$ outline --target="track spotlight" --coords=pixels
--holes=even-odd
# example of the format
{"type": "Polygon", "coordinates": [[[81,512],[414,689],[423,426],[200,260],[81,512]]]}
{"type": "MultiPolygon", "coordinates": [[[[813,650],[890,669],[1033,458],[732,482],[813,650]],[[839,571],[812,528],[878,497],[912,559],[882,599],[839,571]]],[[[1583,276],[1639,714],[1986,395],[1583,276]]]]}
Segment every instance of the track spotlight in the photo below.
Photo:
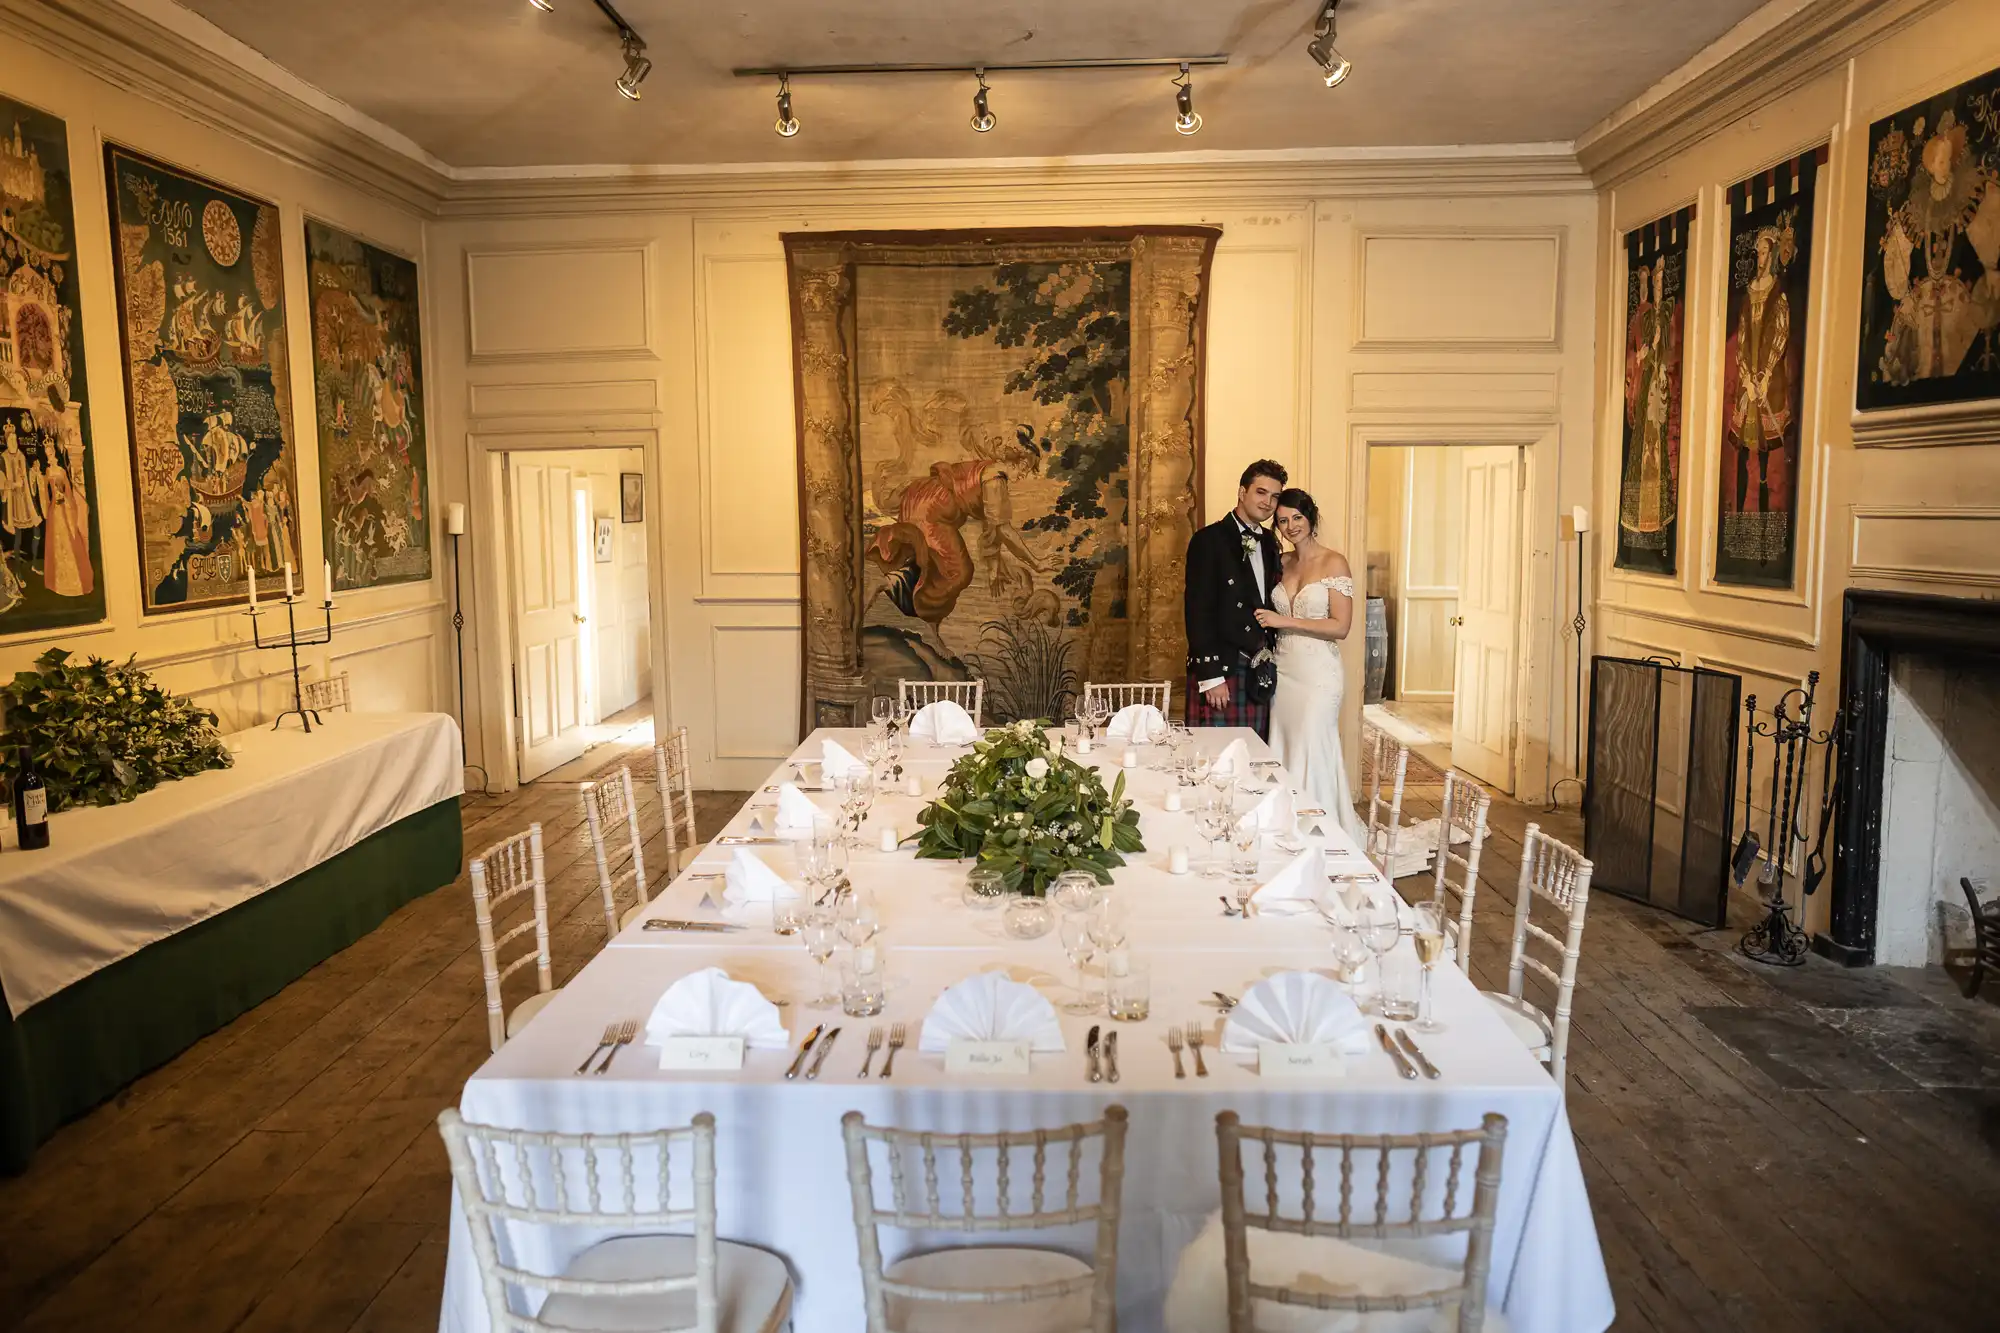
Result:
{"type": "Polygon", "coordinates": [[[529,3],[536,9],[545,13],[550,13],[554,12],[555,6],[553,0],[529,0],[529,3]]]}
{"type": "Polygon", "coordinates": [[[1321,69],[1325,85],[1330,88],[1337,86],[1345,80],[1351,71],[1351,62],[1334,47],[1335,16],[1338,0],[1327,0],[1316,26],[1314,38],[1307,44],[1307,53],[1321,69]]]}
{"type": "Polygon", "coordinates": [[[978,82],[978,87],[973,100],[973,115],[970,122],[971,126],[976,132],[983,133],[990,132],[995,126],[997,122],[990,110],[988,102],[988,87],[985,81],[983,67],[975,71],[978,82]]]}
{"type": "Polygon", "coordinates": [[[640,100],[639,85],[649,73],[653,63],[644,55],[645,44],[636,34],[628,30],[622,36],[621,44],[625,59],[625,70],[616,81],[617,91],[627,99],[635,101],[640,100]]]}
{"type": "Polygon", "coordinates": [[[1191,76],[1188,64],[1182,63],[1179,76],[1175,81],[1177,88],[1176,100],[1177,112],[1174,128],[1183,136],[1191,136],[1199,132],[1203,124],[1203,118],[1193,109],[1191,76]]]}
{"type": "Polygon", "coordinates": [[[796,136],[800,130],[800,122],[793,116],[788,80],[788,76],[781,74],[777,102],[777,117],[774,127],[776,133],[782,137],[790,138],[796,136]]]}

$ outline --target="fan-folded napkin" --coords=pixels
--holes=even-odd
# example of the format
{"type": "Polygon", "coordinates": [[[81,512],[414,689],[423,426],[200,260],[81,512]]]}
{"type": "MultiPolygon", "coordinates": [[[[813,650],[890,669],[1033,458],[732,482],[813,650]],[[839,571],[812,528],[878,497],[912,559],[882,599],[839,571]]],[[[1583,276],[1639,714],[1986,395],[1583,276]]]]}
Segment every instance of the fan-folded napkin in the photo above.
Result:
{"type": "Polygon", "coordinates": [[[1016,981],[999,971],[982,972],[952,985],[942,992],[924,1022],[919,1044],[922,1051],[937,1054],[945,1053],[953,1040],[992,1041],[1028,1041],[1034,1052],[1061,1052],[1066,1048],[1052,1004],[1033,987],[1016,981]]]}
{"type": "Polygon", "coordinates": [[[961,705],[949,700],[940,700],[925,706],[916,713],[910,724],[910,734],[916,738],[930,741],[941,746],[971,744],[979,739],[979,730],[971,717],[961,705]]]}
{"type": "Polygon", "coordinates": [[[725,872],[724,900],[732,905],[800,897],[798,890],[747,848],[738,848],[725,872]]]}
{"type": "Polygon", "coordinates": [[[1294,971],[1276,974],[1253,985],[1230,1011],[1222,1030],[1221,1049],[1233,1053],[1254,1054],[1264,1043],[1324,1045],[1347,1054],[1360,1054],[1367,1049],[1367,1025],[1353,999],[1332,981],[1314,972],[1294,971]]]}
{"type": "Polygon", "coordinates": [[[779,785],[776,803],[775,831],[782,836],[810,835],[816,819],[823,813],[794,783],[784,782],[779,785]]]}
{"type": "Polygon", "coordinates": [[[1213,770],[1233,773],[1240,777],[1247,776],[1249,765],[1249,753],[1245,742],[1240,738],[1230,742],[1216,757],[1211,766],[1213,770]]]}
{"type": "Polygon", "coordinates": [[[863,762],[833,739],[828,738],[823,741],[822,773],[825,780],[830,783],[835,777],[842,775],[850,770],[864,767],[863,762]]]}
{"type": "Polygon", "coordinates": [[[1317,846],[1312,846],[1293,860],[1253,894],[1252,901],[1258,911],[1279,914],[1295,914],[1316,910],[1317,898],[1327,887],[1321,852],[1317,846]]]}
{"type": "Polygon", "coordinates": [[[658,1045],[672,1037],[742,1037],[747,1048],[784,1050],[790,1045],[790,1035],[782,1021],[778,1008],[752,984],[732,980],[723,969],[710,967],[690,974],[673,983],[655,1004],[645,1024],[645,1044],[658,1045]]]}
{"type": "Polygon", "coordinates": [[[1259,830],[1290,833],[1297,823],[1291,791],[1281,783],[1268,793],[1239,820],[1239,826],[1248,826],[1253,822],[1259,830]]]}
{"type": "Polygon", "coordinates": [[[1170,725],[1157,707],[1147,704],[1134,704],[1120,709],[1107,725],[1107,737],[1145,743],[1165,736],[1170,729],[1170,725]]]}

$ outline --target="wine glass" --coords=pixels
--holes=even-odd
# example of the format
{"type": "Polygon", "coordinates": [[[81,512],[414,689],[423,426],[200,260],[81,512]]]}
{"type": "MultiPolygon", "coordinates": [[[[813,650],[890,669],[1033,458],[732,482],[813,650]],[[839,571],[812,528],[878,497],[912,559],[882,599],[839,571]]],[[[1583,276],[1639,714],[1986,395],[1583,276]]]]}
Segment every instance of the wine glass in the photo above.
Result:
{"type": "Polygon", "coordinates": [[[805,946],[817,964],[821,993],[805,1003],[812,1009],[830,1009],[838,1006],[841,998],[834,989],[828,971],[828,965],[840,937],[835,913],[827,909],[815,907],[803,913],[800,931],[805,946]]]}
{"type": "Polygon", "coordinates": [[[1196,813],[1197,826],[1209,846],[1210,854],[1199,874],[1205,879],[1221,879],[1226,875],[1227,855],[1223,848],[1235,824],[1233,805],[1225,800],[1220,800],[1215,792],[1209,791],[1204,793],[1196,813]]]}
{"type": "Polygon", "coordinates": [[[1414,936],[1418,957],[1421,965],[1418,1016],[1413,1025],[1418,1031],[1433,1033],[1443,1030],[1443,1025],[1433,1018],[1431,1008],[1431,980],[1434,966],[1443,953],[1444,941],[1444,923],[1439,904],[1433,900],[1416,904],[1414,936]]]}
{"type": "Polygon", "coordinates": [[[1075,997],[1061,1006],[1065,1012],[1073,1014],[1088,1014],[1097,1011],[1098,1001],[1085,989],[1084,966],[1094,955],[1096,946],[1092,938],[1092,917],[1088,912],[1066,912],[1062,915],[1059,925],[1062,944],[1074,970],[1075,980],[1075,997]]]}
{"type": "Polygon", "coordinates": [[[1369,892],[1356,912],[1358,932],[1369,952],[1376,959],[1378,977],[1386,994],[1386,974],[1383,969],[1382,959],[1394,948],[1400,937],[1400,927],[1394,905],[1379,890],[1369,892]]]}
{"type": "Polygon", "coordinates": [[[887,762],[889,754],[889,741],[886,729],[871,734],[866,744],[863,757],[872,775],[879,781],[887,780],[887,762]]]}
{"type": "Polygon", "coordinates": [[[875,695],[871,701],[871,722],[878,730],[885,729],[895,713],[895,700],[887,695],[875,695]]]}
{"type": "Polygon", "coordinates": [[[880,914],[873,890],[863,887],[857,887],[841,899],[836,910],[836,919],[839,936],[851,946],[859,947],[872,939],[880,930],[880,914]]]}
{"type": "Polygon", "coordinates": [[[1090,914],[1089,930],[1092,942],[1100,952],[1107,955],[1124,948],[1127,942],[1130,913],[1128,901],[1115,894],[1105,893],[1090,914]]]}
{"type": "Polygon", "coordinates": [[[874,779],[872,771],[864,765],[851,768],[835,777],[834,784],[844,818],[846,834],[843,840],[850,847],[859,845],[859,827],[873,801],[874,779]]]}
{"type": "Polygon", "coordinates": [[[1087,718],[1094,736],[1101,735],[1112,714],[1109,700],[1101,695],[1087,697],[1085,705],[1087,718]]]}

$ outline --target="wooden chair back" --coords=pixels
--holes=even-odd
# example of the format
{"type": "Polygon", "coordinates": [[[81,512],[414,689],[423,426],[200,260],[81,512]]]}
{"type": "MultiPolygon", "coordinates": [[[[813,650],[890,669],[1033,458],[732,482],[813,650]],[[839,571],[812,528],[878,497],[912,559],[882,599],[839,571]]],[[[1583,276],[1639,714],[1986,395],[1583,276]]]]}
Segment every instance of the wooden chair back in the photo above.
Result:
{"type": "Polygon", "coordinates": [[[352,712],[348,672],[341,673],[302,683],[300,687],[300,699],[303,708],[313,711],[335,711],[352,712]]]}
{"type": "Polygon", "coordinates": [[[1524,993],[1527,970],[1531,969],[1555,989],[1555,1005],[1550,1020],[1550,1072],[1559,1086],[1564,1082],[1567,1042],[1593,863],[1565,844],[1541,832],[1538,824],[1529,824],[1524,837],[1508,978],[1508,995],[1515,1001],[1527,1003],[1524,993]],[[1550,905],[1566,919],[1561,938],[1533,920],[1533,904],[1538,900],[1550,905]],[[1548,955],[1549,962],[1535,956],[1536,949],[1548,955]]]}
{"type": "Polygon", "coordinates": [[[698,846],[693,795],[688,727],[680,726],[654,749],[656,783],[661,803],[664,823],[667,861],[666,874],[670,877],[679,873],[681,853],[693,853],[698,846]]]}
{"type": "Polygon", "coordinates": [[[1088,1291],[1092,1305],[1088,1333],[1114,1333],[1116,1326],[1116,1270],[1127,1114],[1122,1105],[1107,1105],[1102,1121],[1047,1130],[958,1134],[911,1131],[868,1125],[859,1112],[847,1112],[842,1121],[854,1218],[863,1274],[867,1333],[889,1333],[888,1297],[993,1307],[1052,1300],[1088,1291]],[[878,1227],[963,1233],[990,1233],[1049,1229],[1095,1222],[1096,1249],[1089,1273],[1029,1286],[982,1289],[926,1287],[887,1278],[878,1227]],[[882,1144],[891,1180],[891,1205],[883,1208],[877,1201],[869,1144],[882,1144]],[[1086,1146],[1094,1141],[1102,1144],[1094,1196],[1086,1187],[1083,1168],[1086,1146]],[[975,1185],[976,1178],[994,1178],[990,1209],[981,1206],[989,1193],[975,1185]],[[1017,1172],[1029,1175],[1028,1197],[1022,1201],[1017,1172]],[[921,1171],[921,1198],[913,1198],[912,1171],[921,1171]]]}
{"type": "Polygon", "coordinates": [[[1365,853],[1385,874],[1389,872],[1401,826],[1401,808],[1409,759],[1409,749],[1378,728],[1369,727],[1363,739],[1364,755],[1369,771],[1365,776],[1369,789],[1369,811],[1367,824],[1365,853]],[[1385,801],[1383,794],[1385,772],[1391,784],[1390,794],[1385,801]]]}
{"type": "Polygon", "coordinates": [[[620,1134],[562,1134],[503,1129],[464,1121],[455,1109],[445,1109],[438,1118],[494,1330],[555,1330],[557,1326],[513,1311],[508,1288],[584,1296],[626,1298],[693,1290],[696,1321],[685,1333],[716,1333],[720,1326],[715,1185],[715,1121],[707,1112],[696,1115],[689,1127],[620,1134]],[[695,1264],[692,1274],[677,1277],[579,1278],[537,1273],[509,1262],[514,1249],[505,1233],[514,1224],[626,1233],[693,1231],[695,1264]],[[690,1207],[672,1208],[672,1160],[683,1149],[692,1163],[692,1199],[690,1207]]]}
{"type": "Polygon", "coordinates": [[[1469,976],[1474,905],[1478,889],[1478,874],[1491,804],[1490,793],[1454,770],[1446,772],[1440,814],[1433,897],[1446,919],[1446,934],[1453,940],[1456,960],[1462,972],[1469,976]],[[1467,840],[1463,856],[1454,849],[1454,835],[1462,832],[1467,840]],[[1458,876],[1455,883],[1452,877],[1454,867],[1458,876]]]}
{"type": "Polygon", "coordinates": [[[538,994],[553,990],[543,846],[539,822],[522,832],[487,848],[470,859],[469,870],[487,1002],[490,1049],[497,1053],[506,1041],[506,1020],[502,989],[507,978],[531,964],[535,965],[538,994]],[[498,923],[517,911],[520,917],[504,929],[498,923]]]}
{"type": "Polygon", "coordinates": [[[1133,705],[1150,705],[1158,709],[1164,718],[1169,716],[1170,694],[1170,683],[1165,681],[1126,683],[1085,683],[1082,700],[1086,707],[1095,701],[1102,701],[1111,714],[1133,705]]]}
{"type": "Polygon", "coordinates": [[[1217,1115],[1224,1253],[1230,1333],[1254,1333],[1252,1301],[1261,1300],[1284,1305],[1360,1312],[1440,1308],[1457,1301],[1459,1333],[1479,1333],[1483,1323],[1507,1121],[1503,1115],[1486,1114],[1480,1129],[1407,1135],[1322,1135],[1241,1124],[1235,1112],[1217,1115]],[[1466,1250],[1459,1284],[1411,1294],[1338,1294],[1257,1283],[1250,1270],[1248,1231],[1252,1228],[1315,1238],[1394,1240],[1467,1233],[1466,1250]],[[1300,1208],[1296,1216],[1280,1207],[1280,1150],[1297,1150],[1300,1208]],[[1254,1210],[1246,1196],[1244,1143],[1261,1145],[1265,1190],[1262,1210],[1254,1210]],[[1338,1208],[1329,1215],[1316,1195],[1315,1180],[1338,1181],[1338,1208]],[[1441,1201],[1434,1210],[1429,1204],[1438,1157],[1444,1157],[1441,1201]],[[1477,1148],[1469,1199],[1463,1180],[1468,1148],[1477,1148]],[[1338,1169],[1315,1162],[1319,1154],[1338,1155],[1338,1169]],[[1410,1161],[1407,1177],[1398,1169],[1403,1158],[1410,1161]]]}
{"type": "Polygon", "coordinates": [[[957,703],[969,714],[976,726],[983,726],[984,681],[978,679],[963,681],[946,681],[901,679],[899,683],[899,704],[902,709],[911,713],[931,703],[947,700],[957,703]]]}
{"type": "Polygon", "coordinates": [[[622,916],[628,909],[620,905],[622,885],[631,884],[634,907],[641,906],[649,900],[648,881],[644,864],[639,822],[629,766],[622,766],[610,779],[583,783],[580,789],[606,918],[607,942],[618,934],[622,916]],[[622,831],[624,848],[613,846],[622,831]]]}

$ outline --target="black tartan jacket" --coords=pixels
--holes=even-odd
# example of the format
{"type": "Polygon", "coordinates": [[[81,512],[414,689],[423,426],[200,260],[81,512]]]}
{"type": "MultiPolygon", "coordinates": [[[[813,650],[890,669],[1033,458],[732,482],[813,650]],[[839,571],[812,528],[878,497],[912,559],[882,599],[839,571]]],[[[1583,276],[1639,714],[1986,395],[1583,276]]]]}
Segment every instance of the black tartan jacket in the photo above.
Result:
{"type": "Polygon", "coordinates": [[[1271,636],[1255,622],[1254,611],[1270,606],[1269,593],[1281,580],[1281,562],[1277,538],[1266,528],[1255,529],[1265,573],[1266,596],[1260,601],[1252,566],[1242,544],[1243,527],[1233,512],[1194,533],[1186,554],[1184,617],[1188,646],[1187,671],[1198,679],[1222,676],[1270,646],[1271,636]]]}

